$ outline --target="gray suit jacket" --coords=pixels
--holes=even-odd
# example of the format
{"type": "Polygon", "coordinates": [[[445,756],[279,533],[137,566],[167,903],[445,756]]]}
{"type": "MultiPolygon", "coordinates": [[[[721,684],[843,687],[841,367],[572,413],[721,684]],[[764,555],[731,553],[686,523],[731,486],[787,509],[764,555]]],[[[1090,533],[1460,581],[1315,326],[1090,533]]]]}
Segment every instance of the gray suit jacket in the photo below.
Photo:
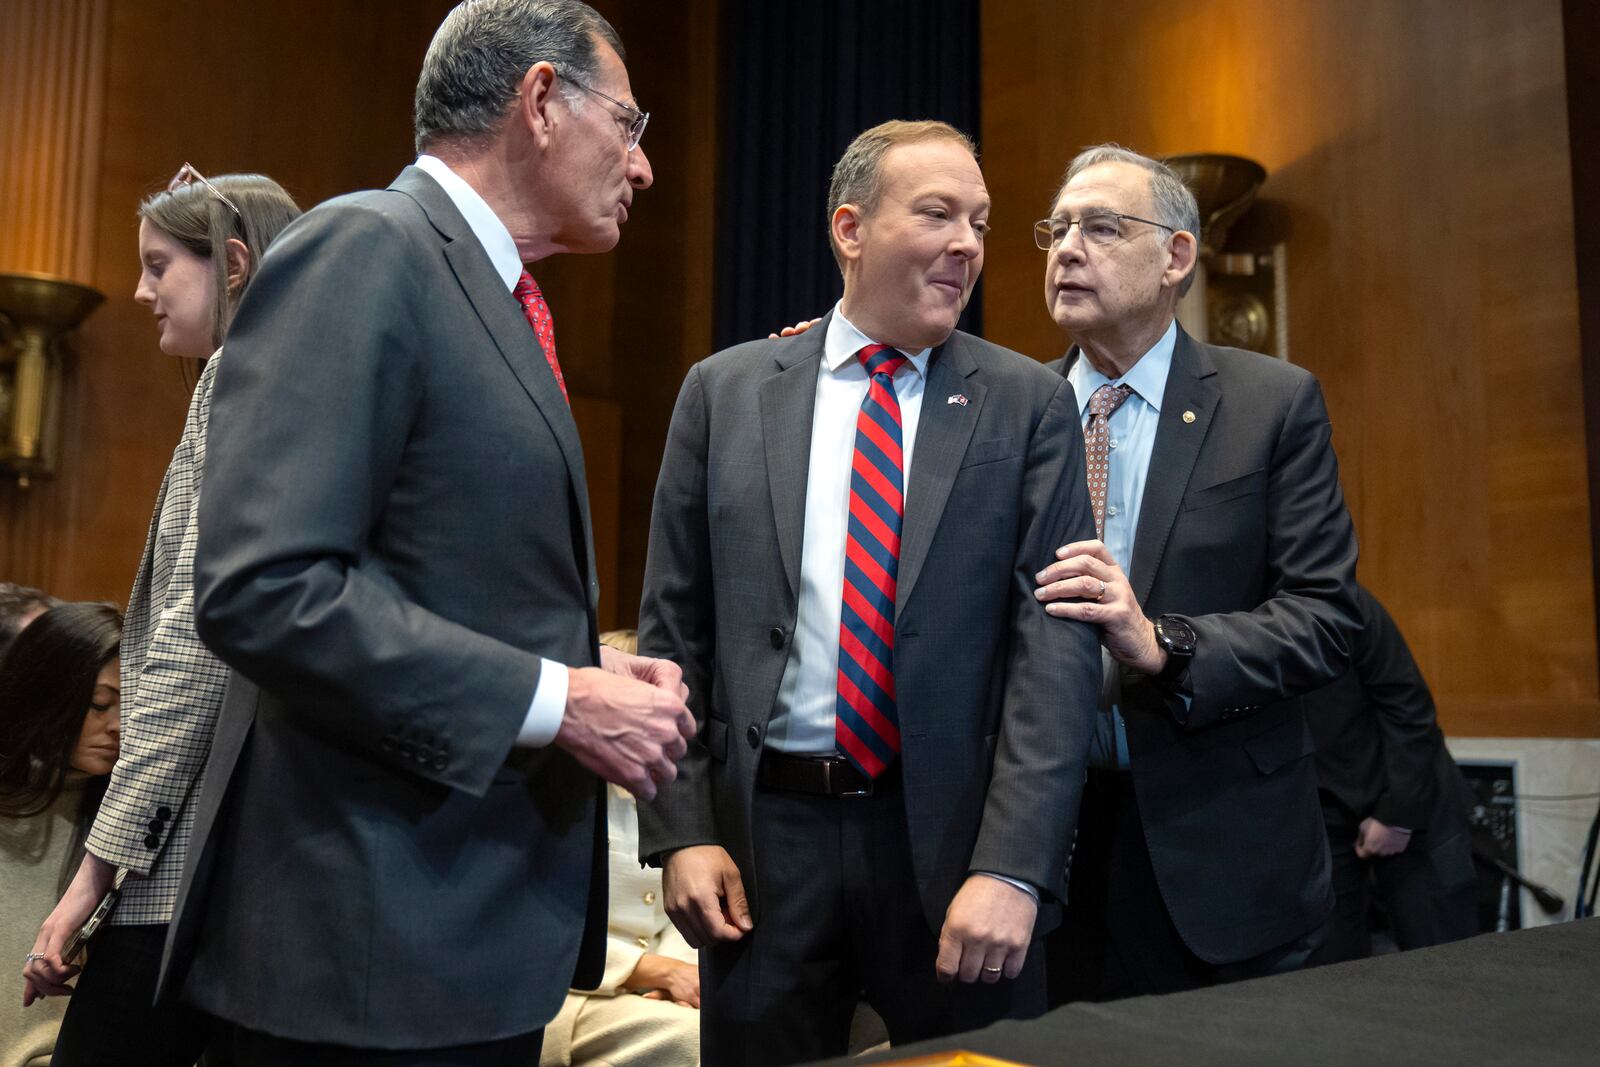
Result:
{"type": "Polygon", "coordinates": [[[606,901],[600,783],[559,749],[512,750],[545,656],[576,666],[597,663],[594,575],[582,453],[572,416],[519,309],[464,220],[432,178],[409,167],[388,190],[359,193],[322,204],[285,231],[263,263],[234,322],[215,388],[196,569],[197,630],[236,674],[221,717],[167,958],[186,1000],[236,1023],[290,1038],[378,1048],[422,1048],[482,1041],[532,1030],[556,1015],[568,985],[594,981],[603,958],[606,901]]]}
{"type": "MultiPolygon", "coordinates": [[[[1316,378],[1301,368],[1253,353],[1197,343],[1180,329],[1162,405],[1133,551],[1131,582],[1146,616],[1185,615],[1199,635],[1190,674],[1193,700],[1188,708],[1148,676],[1124,670],[1122,687],[1131,769],[1146,839],[1168,911],[1190,951],[1211,963],[1237,962],[1290,942],[1318,927],[1332,903],[1328,852],[1317,794],[1312,740],[1297,698],[1345,672],[1358,620],[1354,602],[1356,543],[1341,491],[1327,413],[1316,378]]],[[[1078,353],[1054,365],[1064,374],[1078,353]]]]}
{"type": "MultiPolygon", "coordinates": [[[[906,501],[895,620],[895,671],[911,850],[928,924],[937,931],[952,896],[970,870],[987,870],[1028,881],[1059,900],[1099,687],[1100,660],[1094,628],[1050,619],[1033,597],[1034,575],[1063,543],[1094,535],[1072,387],[1034,361],[957,332],[931,358],[906,501]]],[[[682,663],[701,730],[673,783],[640,812],[642,856],[709,841],[726,846],[742,872],[753,912],[759,916],[760,888],[752,882],[751,812],[755,773],[796,621],[810,436],[826,321],[798,338],[752,342],[715,355],[691,369],[677,402],[655,500],[641,618],[641,650],[682,663]]]]}

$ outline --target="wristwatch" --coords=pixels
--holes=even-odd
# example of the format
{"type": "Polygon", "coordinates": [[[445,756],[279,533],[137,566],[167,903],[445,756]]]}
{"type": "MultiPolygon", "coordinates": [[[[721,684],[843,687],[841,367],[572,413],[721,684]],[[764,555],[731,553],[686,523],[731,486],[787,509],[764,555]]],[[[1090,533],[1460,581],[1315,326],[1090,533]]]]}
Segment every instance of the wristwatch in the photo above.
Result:
{"type": "Polygon", "coordinates": [[[1154,619],[1154,630],[1156,638],[1167,653],[1166,665],[1154,676],[1157,682],[1170,685],[1180,681],[1188,671],[1195,652],[1197,636],[1191,625],[1183,618],[1177,615],[1165,614],[1154,619]]]}

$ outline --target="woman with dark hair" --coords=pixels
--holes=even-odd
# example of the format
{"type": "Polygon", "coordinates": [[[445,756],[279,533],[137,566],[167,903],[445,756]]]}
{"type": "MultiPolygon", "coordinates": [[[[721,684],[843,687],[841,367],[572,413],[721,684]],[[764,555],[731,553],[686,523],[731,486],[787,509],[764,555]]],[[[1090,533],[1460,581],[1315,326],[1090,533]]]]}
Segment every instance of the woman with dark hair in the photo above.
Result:
{"type": "Polygon", "coordinates": [[[193,572],[199,500],[212,386],[223,354],[220,346],[237,304],[274,237],[301,213],[287,193],[272,179],[247,173],[208,179],[186,163],[166,189],[140,205],[139,249],[142,271],[133,298],[156,316],[161,350],[170,356],[204,362],[183,433],[158,495],[143,558],[130,598],[122,659],[123,753],[87,839],[85,855],[76,876],[40,930],[24,976],[35,994],[59,993],[75,969],[59,953],[111,886],[119,869],[127,871],[119,901],[98,936],[71,998],[53,1065],[124,1063],[129,1050],[137,1049],[140,1064],[192,1066],[216,1032],[210,1017],[174,1002],[153,1007],[155,984],[194,819],[194,807],[226,685],[227,668],[203,646],[194,629],[193,572]]]}
{"type": "MultiPolygon", "coordinates": [[[[118,655],[122,619],[113,607],[101,604],[60,604],[37,617],[14,639],[0,663],[0,925],[10,943],[25,942],[40,914],[51,906],[77,868],[85,834],[94,817],[118,753],[120,729],[118,655]]],[[[32,997],[0,1009],[0,1067],[48,1062],[62,1014],[60,1010],[19,1013],[32,997]]]]}

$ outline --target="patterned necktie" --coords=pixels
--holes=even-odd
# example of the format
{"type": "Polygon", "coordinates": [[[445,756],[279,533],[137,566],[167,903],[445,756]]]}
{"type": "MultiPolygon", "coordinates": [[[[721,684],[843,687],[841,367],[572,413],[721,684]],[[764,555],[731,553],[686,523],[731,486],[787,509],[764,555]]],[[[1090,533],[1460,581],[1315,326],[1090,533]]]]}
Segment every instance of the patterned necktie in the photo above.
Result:
{"type": "Polygon", "coordinates": [[[564,398],[570,400],[558,360],[554,338],[553,317],[549,307],[539,287],[529,272],[524,268],[512,294],[520,303],[564,398]]]}
{"type": "Polygon", "coordinates": [[[1109,466],[1109,418],[1133,392],[1129,385],[1114,386],[1107,384],[1096,389],[1089,401],[1089,420],[1085,428],[1087,475],[1093,513],[1098,537],[1103,541],[1109,466]]]}
{"type": "Polygon", "coordinates": [[[887,345],[868,345],[857,354],[869,374],[869,388],[858,415],[851,475],[841,622],[835,740],[840,751],[869,778],[875,778],[896,760],[901,748],[893,670],[894,627],[897,572],[903,512],[903,468],[901,414],[891,378],[908,358],[887,345]]]}

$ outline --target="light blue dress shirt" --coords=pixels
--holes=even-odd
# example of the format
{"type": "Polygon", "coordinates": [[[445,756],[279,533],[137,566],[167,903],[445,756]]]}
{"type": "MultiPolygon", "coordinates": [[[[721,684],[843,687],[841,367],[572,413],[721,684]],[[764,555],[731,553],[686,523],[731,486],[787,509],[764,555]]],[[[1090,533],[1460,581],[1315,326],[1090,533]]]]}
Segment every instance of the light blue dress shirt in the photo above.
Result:
{"type": "MultiPolygon", "coordinates": [[[[1152,347],[1119,379],[1106,378],[1080,354],[1067,376],[1078,397],[1081,423],[1086,427],[1091,394],[1104,385],[1128,385],[1133,391],[1108,420],[1109,450],[1104,543],[1125,574],[1132,579],[1132,554],[1159,420],[1161,404],[1171,366],[1177,330],[1175,321],[1152,347]]],[[[1129,763],[1125,726],[1120,708],[1120,672],[1117,664],[1103,648],[1102,709],[1090,747],[1091,767],[1128,769],[1129,763]]]]}

